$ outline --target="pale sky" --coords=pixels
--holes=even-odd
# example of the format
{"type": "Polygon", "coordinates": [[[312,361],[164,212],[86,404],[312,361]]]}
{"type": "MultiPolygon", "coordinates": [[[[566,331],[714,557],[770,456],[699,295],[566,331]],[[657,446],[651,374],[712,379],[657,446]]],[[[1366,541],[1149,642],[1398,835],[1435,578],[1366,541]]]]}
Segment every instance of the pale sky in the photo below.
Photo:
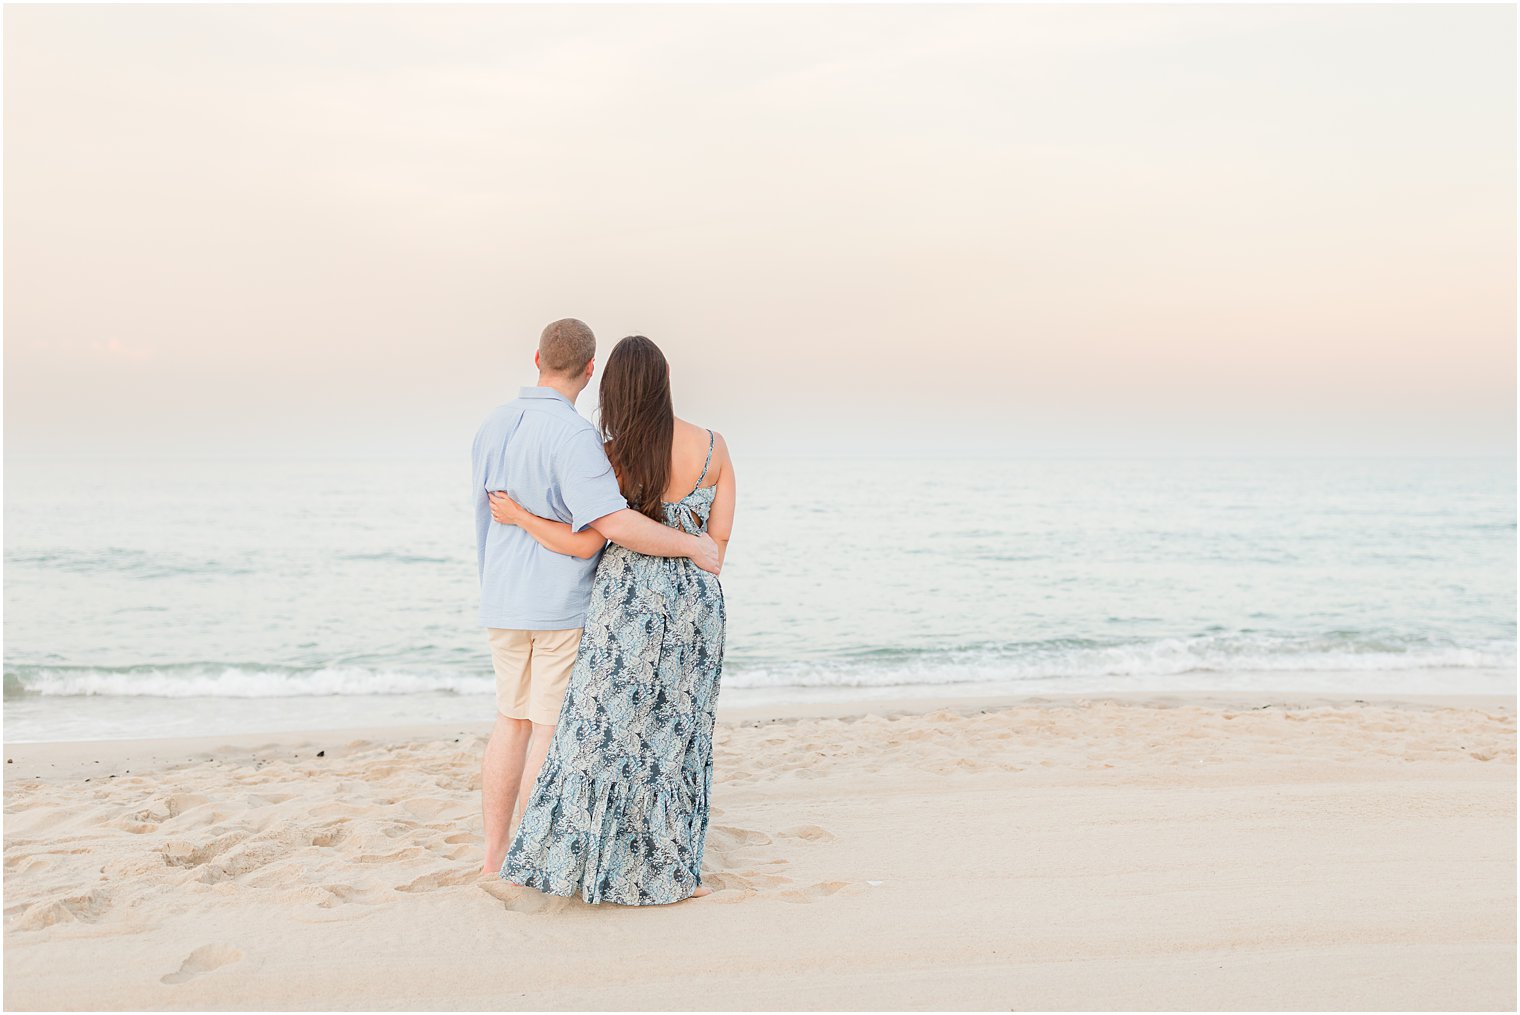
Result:
{"type": "Polygon", "coordinates": [[[6,454],[463,454],[481,417],[529,381],[537,331],[558,316],[586,319],[607,351],[625,333],[649,334],[673,361],[677,413],[725,432],[736,453],[1507,454],[1515,444],[1515,11],[1511,6],[1229,6],[5,7],[5,387],[6,454]]]}

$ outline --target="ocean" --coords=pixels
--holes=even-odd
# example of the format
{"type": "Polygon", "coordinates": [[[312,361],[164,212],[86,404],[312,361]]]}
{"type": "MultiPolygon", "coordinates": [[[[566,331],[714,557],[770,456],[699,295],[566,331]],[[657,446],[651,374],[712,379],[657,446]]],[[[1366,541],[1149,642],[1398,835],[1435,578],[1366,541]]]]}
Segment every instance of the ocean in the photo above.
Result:
{"type": "MultiPolygon", "coordinates": [[[[726,703],[966,694],[1256,689],[1337,693],[1515,693],[1516,651],[1516,476],[1509,459],[1335,460],[916,460],[740,459],[737,526],[722,579],[730,616],[722,696],[726,703]]],[[[468,465],[460,461],[7,461],[5,499],[4,730],[7,741],[114,738],[490,720],[492,683],[484,633],[475,626],[476,580],[468,465]]]]}

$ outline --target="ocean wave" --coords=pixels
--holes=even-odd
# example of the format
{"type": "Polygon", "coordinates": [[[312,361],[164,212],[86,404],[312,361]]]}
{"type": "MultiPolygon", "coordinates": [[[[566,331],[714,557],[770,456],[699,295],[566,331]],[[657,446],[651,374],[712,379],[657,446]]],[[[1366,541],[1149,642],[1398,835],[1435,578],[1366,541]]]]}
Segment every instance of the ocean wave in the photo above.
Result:
{"type": "Polygon", "coordinates": [[[236,577],[254,574],[253,568],[218,560],[189,557],[184,555],[122,548],[108,547],[93,551],[51,550],[32,553],[7,553],[5,559],[8,566],[89,575],[116,574],[129,579],[156,579],[189,576],[236,577]]]}
{"type": "Polygon", "coordinates": [[[367,695],[398,695],[428,693],[487,694],[494,692],[494,678],[488,674],[374,669],[359,667],[323,667],[306,669],[249,665],[185,664],[178,665],[107,668],[24,666],[7,666],[4,676],[5,698],[27,695],[190,698],[197,697],[250,698],[367,695]]]}
{"type": "Polygon", "coordinates": [[[405,564],[451,564],[466,561],[465,557],[461,556],[456,560],[445,557],[421,555],[388,551],[384,552],[340,554],[337,559],[345,561],[405,564]]]}
{"type": "Polygon", "coordinates": [[[726,685],[747,688],[932,686],[946,684],[999,684],[1079,678],[1139,679],[1153,685],[1167,678],[1225,673],[1342,671],[1385,672],[1455,669],[1515,669],[1516,642],[1499,640],[1460,644],[1430,639],[1358,638],[1335,634],[1303,637],[1236,633],[1110,643],[1079,639],[943,649],[881,650],[828,661],[784,662],[746,668],[724,679],[726,685]]]}
{"type": "MultiPolygon", "coordinates": [[[[763,661],[729,657],[723,677],[725,686],[740,689],[908,687],[956,684],[1012,684],[1098,678],[1153,686],[1187,675],[1190,684],[1208,684],[1208,674],[1267,672],[1458,670],[1516,668],[1515,641],[1498,639],[1461,644],[1436,638],[1402,638],[1342,632],[1305,636],[1234,632],[1124,642],[1066,639],[1004,644],[863,650],[826,659],[763,661]]],[[[429,694],[486,695],[494,692],[494,680],[488,669],[339,666],[289,667],[253,664],[187,663],[174,665],[107,668],[7,665],[4,680],[4,696],[220,697],[239,698],[429,694]]]]}
{"type": "MultiPolygon", "coordinates": [[[[259,573],[248,559],[237,561],[192,556],[181,553],[108,547],[93,550],[51,549],[34,552],[8,552],[4,558],[8,566],[50,572],[62,572],[93,576],[116,575],[132,579],[157,579],[187,576],[234,577],[259,573]]],[[[345,553],[335,555],[334,559],[345,562],[410,565],[445,565],[470,562],[462,555],[457,560],[446,557],[388,551],[368,553],[345,553]]]]}

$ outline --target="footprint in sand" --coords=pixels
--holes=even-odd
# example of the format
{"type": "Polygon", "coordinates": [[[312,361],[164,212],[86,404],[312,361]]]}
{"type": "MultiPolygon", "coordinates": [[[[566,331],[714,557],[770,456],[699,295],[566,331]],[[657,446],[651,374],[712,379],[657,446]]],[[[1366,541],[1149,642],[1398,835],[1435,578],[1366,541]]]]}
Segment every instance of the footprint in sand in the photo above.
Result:
{"type": "Polygon", "coordinates": [[[496,876],[480,879],[479,886],[487,895],[500,902],[508,911],[535,914],[561,912],[577,901],[566,897],[548,895],[526,887],[509,884],[496,876]]]}
{"type": "Polygon", "coordinates": [[[138,821],[128,817],[123,817],[112,820],[108,824],[132,834],[146,834],[156,831],[158,827],[157,823],[138,821]]]}
{"type": "Polygon", "coordinates": [[[73,922],[93,923],[100,919],[111,906],[110,896],[99,888],[87,893],[33,904],[27,907],[17,919],[16,928],[20,930],[40,930],[60,923],[73,922]]]}
{"type": "Polygon", "coordinates": [[[369,897],[370,890],[340,883],[318,885],[308,885],[285,892],[283,896],[299,906],[312,906],[329,911],[348,904],[368,905],[373,904],[369,897]]]}
{"type": "Polygon", "coordinates": [[[220,854],[229,850],[248,839],[249,833],[239,830],[222,835],[211,841],[198,846],[182,840],[172,841],[158,848],[167,865],[178,867],[193,867],[203,865],[220,854]]]}
{"type": "Polygon", "coordinates": [[[704,875],[703,883],[718,892],[733,891],[752,892],[773,888],[792,883],[792,879],[775,874],[768,874],[753,870],[743,870],[704,875]]]}
{"type": "Polygon", "coordinates": [[[386,854],[363,854],[354,859],[355,863],[367,865],[380,864],[392,864],[415,859],[422,856],[425,851],[421,846],[410,846],[401,850],[386,854]]]}
{"type": "Polygon", "coordinates": [[[719,849],[729,849],[738,847],[770,844],[773,840],[764,833],[756,830],[725,826],[712,826],[708,833],[708,843],[719,849]]]}
{"type": "Polygon", "coordinates": [[[415,798],[401,802],[401,806],[416,818],[423,820],[435,818],[442,812],[457,805],[457,801],[447,799],[431,798],[415,798]]]}
{"type": "Polygon", "coordinates": [[[176,984],[188,981],[195,977],[240,960],[243,956],[239,950],[229,945],[221,944],[213,944],[197,948],[184,960],[178,970],[161,977],[161,982],[167,984],[176,984]]]}
{"type": "Polygon", "coordinates": [[[150,802],[148,806],[132,815],[134,819],[144,822],[164,822],[178,817],[190,810],[211,802],[208,797],[196,794],[180,793],[150,802]]]}
{"type": "Polygon", "coordinates": [[[428,892],[450,887],[465,885],[479,876],[479,872],[466,869],[440,871],[423,875],[404,885],[396,886],[396,891],[411,893],[428,892]]]}
{"type": "Polygon", "coordinates": [[[822,827],[815,825],[801,825],[782,831],[782,835],[814,842],[834,842],[837,837],[822,827]]]}
{"type": "Polygon", "coordinates": [[[333,847],[348,837],[349,829],[341,824],[335,823],[325,828],[317,831],[312,834],[309,841],[310,845],[323,848],[333,847]]]}
{"type": "Polygon", "coordinates": [[[734,889],[720,889],[708,896],[703,900],[714,904],[737,904],[758,897],[760,892],[754,889],[732,888],[734,889]]]}
{"type": "Polygon", "coordinates": [[[820,898],[843,892],[852,894],[857,891],[861,890],[861,886],[843,881],[833,881],[815,884],[805,888],[777,893],[775,897],[788,902],[804,904],[814,902],[820,898]]]}

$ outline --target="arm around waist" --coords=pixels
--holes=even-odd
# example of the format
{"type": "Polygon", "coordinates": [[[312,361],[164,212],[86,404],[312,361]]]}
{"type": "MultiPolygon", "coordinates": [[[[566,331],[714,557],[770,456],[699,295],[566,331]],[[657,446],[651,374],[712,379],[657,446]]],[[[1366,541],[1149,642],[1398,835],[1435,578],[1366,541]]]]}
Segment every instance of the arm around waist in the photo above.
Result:
{"type": "Polygon", "coordinates": [[[696,536],[657,522],[634,510],[627,508],[599,517],[590,526],[606,538],[631,550],[653,556],[690,558],[700,567],[715,574],[719,571],[719,557],[716,544],[706,535],[696,536]]]}

